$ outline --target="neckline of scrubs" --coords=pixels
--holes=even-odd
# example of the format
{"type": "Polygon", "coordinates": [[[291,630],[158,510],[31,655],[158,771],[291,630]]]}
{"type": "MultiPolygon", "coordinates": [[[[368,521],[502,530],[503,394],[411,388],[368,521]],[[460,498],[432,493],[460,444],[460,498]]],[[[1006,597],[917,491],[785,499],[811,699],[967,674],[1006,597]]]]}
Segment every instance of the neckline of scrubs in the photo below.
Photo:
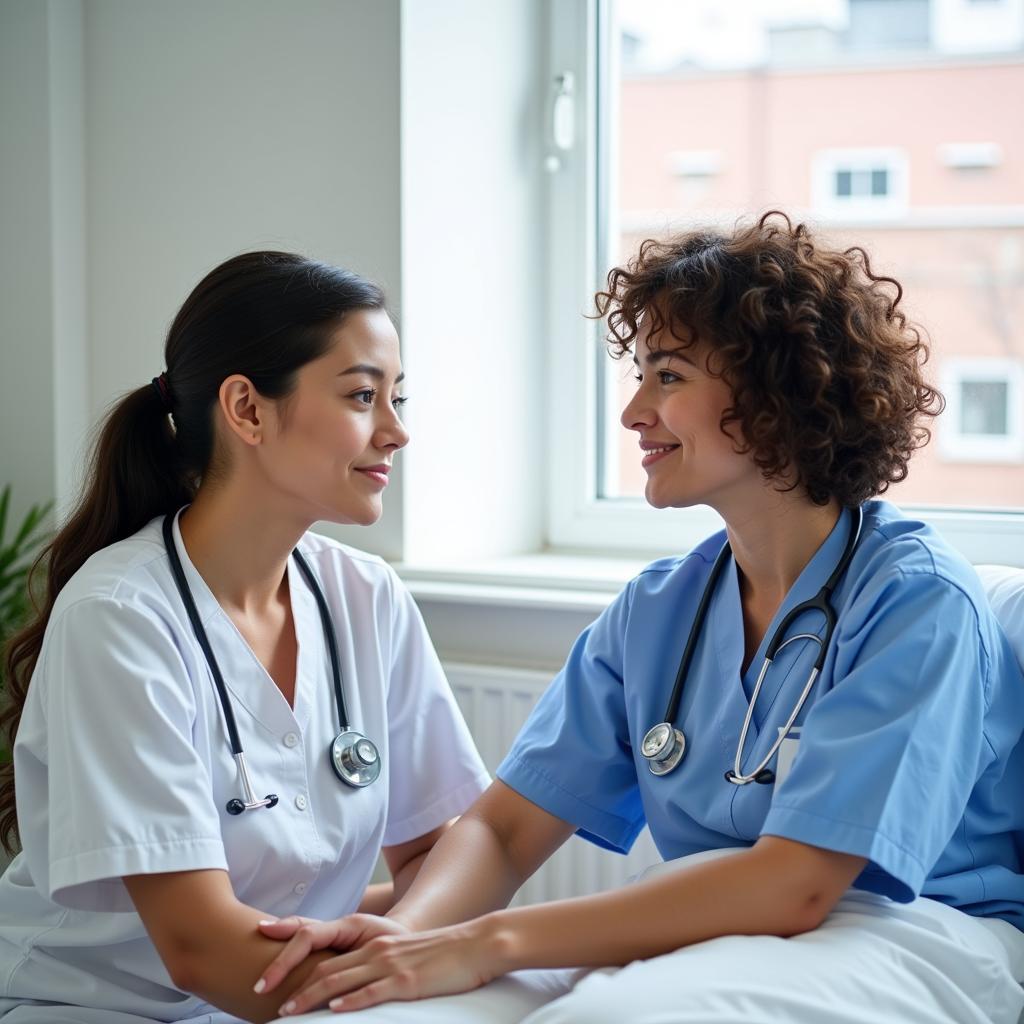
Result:
{"type": "MultiPolygon", "coordinates": [[[[745,673],[741,673],[744,644],[743,621],[736,561],[731,559],[723,575],[718,598],[713,604],[708,617],[715,639],[715,646],[723,679],[727,681],[724,691],[723,739],[728,749],[729,764],[731,768],[741,727],[769,642],[782,620],[792,608],[816,595],[840,559],[854,521],[844,509],[828,535],[803,569],[773,617],[745,673]]],[[[751,756],[761,727],[790,676],[776,663],[768,672],[757,700],[744,753],[743,771],[756,762],[751,756]]],[[[808,613],[791,624],[786,636],[802,632],[813,632],[821,636],[825,627],[824,617],[819,613],[808,613]]],[[[793,661],[792,669],[805,660],[799,657],[793,661]]],[[[811,641],[802,641],[804,647],[812,646],[811,641]]]]}
{"type": "MultiPolygon", "coordinates": [[[[303,729],[308,722],[311,696],[310,689],[316,682],[315,662],[318,648],[315,638],[322,633],[322,623],[308,582],[301,574],[293,557],[288,557],[287,568],[290,600],[297,647],[294,694],[292,706],[228,614],[219,603],[202,576],[189,558],[180,531],[179,520],[184,508],[176,514],[173,523],[173,538],[201,621],[206,629],[215,617],[222,626],[222,631],[230,634],[236,643],[240,644],[253,665],[261,674],[265,686],[272,688],[272,714],[287,713],[286,725],[293,723],[303,729]]],[[[266,715],[260,713],[261,696],[240,688],[224,667],[225,659],[219,655],[214,639],[209,638],[232,701],[242,706],[255,721],[275,733],[279,731],[278,723],[266,721],[266,715]]],[[[215,686],[210,672],[210,685],[215,686]]]]}

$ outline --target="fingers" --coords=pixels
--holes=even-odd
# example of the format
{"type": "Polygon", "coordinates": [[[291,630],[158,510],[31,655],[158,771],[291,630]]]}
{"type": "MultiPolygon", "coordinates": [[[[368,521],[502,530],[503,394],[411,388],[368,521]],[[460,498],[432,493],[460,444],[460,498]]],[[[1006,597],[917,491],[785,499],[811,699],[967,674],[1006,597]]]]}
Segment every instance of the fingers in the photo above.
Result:
{"type": "Polygon", "coordinates": [[[314,950],[327,948],[336,942],[344,929],[340,928],[341,922],[323,922],[304,918],[292,917],[275,922],[260,923],[260,930],[270,938],[284,939],[291,935],[286,944],[266,968],[254,987],[254,991],[260,994],[271,991],[314,950]]]}
{"type": "Polygon", "coordinates": [[[290,916],[286,918],[262,920],[257,923],[261,932],[271,937],[279,939],[289,938],[308,919],[297,916],[290,916]]]}
{"type": "Polygon", "coordinates": [[[328,1005],[331,1010],[337,1012],[350,1012],[368,1008],[384,1002],[412,998],[402,994],[394,977],[389,977],[371,983],[353,991],[343,997],[338,997],[329,1001],[328,1005]]]}
{"type": "Polygon", "coordinates": [[[342,957],[323,963],[314,971],[306,985],[281,1006],[278,1012],[282,1016],[298,1015],[323,1006],[327,1003],[338,1004],[338,996],[349,998],[347,993],[369,986],[379,979],[380,969],[371,964],[360,964],[343,969],[338,968],[339,962],[349,958],[342,957]]]}
{"type": "Polygon", "coordinates": [[[370,939],[358,949],[319,963],[299,989],[295,991],[279,1010],[281,1017],[304,1013],[328,1004],[331,1010],[345,1012],[361,1009],[391,1000],[406,1000],[465,991],[478,987],[494,976],[479,952],[476,940],[454,929],[442,929],[417,935],[382,934],[370,939]]]}

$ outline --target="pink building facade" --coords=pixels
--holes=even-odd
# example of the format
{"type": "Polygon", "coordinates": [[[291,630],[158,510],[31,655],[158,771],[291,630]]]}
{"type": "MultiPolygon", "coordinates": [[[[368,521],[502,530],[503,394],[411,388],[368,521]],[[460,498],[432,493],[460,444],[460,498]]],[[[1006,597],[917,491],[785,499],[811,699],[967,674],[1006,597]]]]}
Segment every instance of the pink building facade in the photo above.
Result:
{"type": "MultiPolygon", "coordinates": [[[[963,507],[1024,507],[1024,57],[940,57],[932,55],[889,65],[839,64],[831,68],[770,67],[720,73],[695,70],[623,78],[618,114],[619,260],[629,257],[640,241],[699,223],[727,224],[774,207],[809,222],[838,246],[860,244],[870,253],[873,269],[897,278],[904,287],[903,309],[926,330],[933,350],[927,373],[947,396],[948,410],[935,425],[933,441],[913,458],[909,479],[889,492],[896,502],[963,507]]],[[[619,494],[642,493],[644,477],[635,457],[635,440],[624,436],[620,451],[619,494]]]]}

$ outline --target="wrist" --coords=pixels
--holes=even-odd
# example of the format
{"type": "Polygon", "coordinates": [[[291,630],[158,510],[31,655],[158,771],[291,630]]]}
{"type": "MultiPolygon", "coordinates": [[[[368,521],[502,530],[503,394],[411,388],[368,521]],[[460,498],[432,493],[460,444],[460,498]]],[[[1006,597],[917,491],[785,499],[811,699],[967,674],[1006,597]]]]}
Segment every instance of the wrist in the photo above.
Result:
{"type": "Polygon", "coordinates": [[[382,916],[391,921],[395,922],[411,932],[427,930],[425,929],[430,926],[416,920],[415,916],[408,910],[403,911],[400,902],[390,909],[382,916]]]}
{"type": "Polygon", "coordinates": [[[485,915],[472,922],[473,936],[485,950],[488,963],[493,965],[492,977],[497,977],[527,966],[521,962],[521,944],[514,920],[506,910],[500,910],[485,915]]]}

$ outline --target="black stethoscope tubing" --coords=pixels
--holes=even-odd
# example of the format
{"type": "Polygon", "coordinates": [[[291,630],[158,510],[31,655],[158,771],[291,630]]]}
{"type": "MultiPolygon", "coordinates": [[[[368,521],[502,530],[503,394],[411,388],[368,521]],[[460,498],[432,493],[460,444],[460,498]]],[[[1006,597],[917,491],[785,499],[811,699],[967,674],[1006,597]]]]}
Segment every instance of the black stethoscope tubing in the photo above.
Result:
{"type": "MultiPolygon", "coordinates": [[[[819,651],[812,669],[812,680],[819,674],[823,666],[837,621],[837,615],[830,601],[835,589],[851,561],[863,528],[863,508],[850,508],[853,520],[843,552],[832,573],[815,596],[798,604],[785,616],[772,635],[765,653],[764,666],[769,665],[786,642],[785,634],[792,623],[800,616],[810,611],[820,611],[825,617],[826,625],[824,636],[800,634],[818,641],[819,651]]],[[[731,557],[731,547],[727,539],[715,561],[701,597],[678,668],[672,692],[661,724],[670,727],[677,719],[686,678],[720,576],[731,557]]],[[[774,773],[766,768],[756,774],[754,781],[768,783],[774,782],[774,773]]],[[[676,743],[685,748],[685,738],[675,729],[676,743]]],[[[730,781],[742,781],[732,769],[725,776],[730,781]]],[[[645,754],[655,774],[668,774],[654,770],[654,759],[645,754]]],[[[745,724],[740,743],[740,751],[749,721],[745,724]]],[[[681,750],[679,756],[670,767],[675,767],[682,755],[681,750]]],[[[763,666],[759,684],[764,675],[763,666]]]]}
{"type": "Polygon", "coordinates": [[[317,604],[329,653],[332,669],[332,679],[341,732],[346,732],[350,730],[341,675],[339,654],[336,635],[324,595],[308,564],[296,548],[292,553],[314,596],[317,604]]]}
{"type": "MultiPolygon", "coordinates": [[[[297,548],[292,553],[316,600],[331,663],[333,686],[340,730],[329,751],[332,768],[343,782],[356,787],[366,786],[378,777],[380,770],[379,753],[370,740],[351,729],[348,718],[336,635],[324,594],[310,567],[297,548]]],[[[274,807],[278,802],[277,794],[269,794],[261,800],[256,800],[253,794],[232,704],[221,671],[198,612],[174,541],[173,528],[176,512],[165,515],[162,526],[163,538],[173,576],[194,633],[210,669],[223,713],[232,754],[239,768],[245,793],[245,799],[234,798],[227,803],[228,813],[235,814],[258,807],[274,807]]]]}
{"type": "Polygon", "coordinates": [[[211,671],[223,711],[232,754],[237,755],[243,753],[242,747],[231,702],[216,658],[213,652],[193,598],[174,542],[172,525],[174,517],[170,514],[163,520],[163,536],[172,572],[187,612],[193,631],[199,643],[211,671]]]}

